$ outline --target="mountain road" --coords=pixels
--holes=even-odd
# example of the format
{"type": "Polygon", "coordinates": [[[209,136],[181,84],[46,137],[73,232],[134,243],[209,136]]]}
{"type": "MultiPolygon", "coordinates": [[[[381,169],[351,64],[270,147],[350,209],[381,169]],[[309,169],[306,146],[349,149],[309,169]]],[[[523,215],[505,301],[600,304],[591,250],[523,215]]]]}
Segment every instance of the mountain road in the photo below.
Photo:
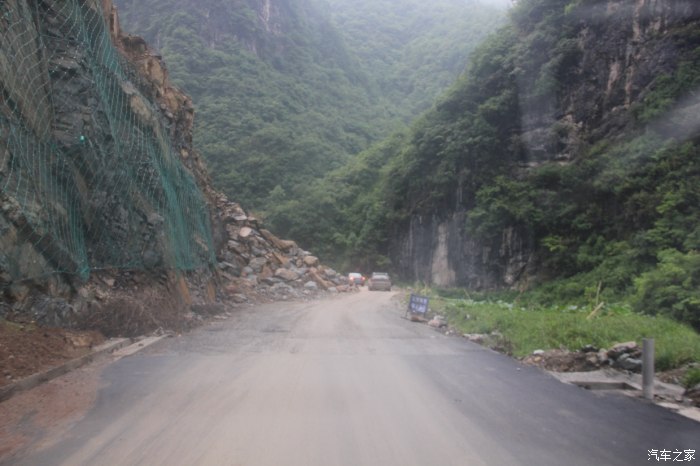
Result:
{"type": "Polygon", "coordinates": [[[214,321],[180,337],[165,339],[133,355],[101,367],[94,402],[71,426],[48,441],[38,442],[0,463],[24,465],[207,465],[271,466],[394,465],[630,465],[655,463],[648,450],[700,450],[700,424],[642,400],[619,394],[589,391],[559,382],[547,373],[470,342],[403,318],[404,310],[395,293],[361,291],[313,301],[266,304],[239,309],[227,320],[214,321]]]}

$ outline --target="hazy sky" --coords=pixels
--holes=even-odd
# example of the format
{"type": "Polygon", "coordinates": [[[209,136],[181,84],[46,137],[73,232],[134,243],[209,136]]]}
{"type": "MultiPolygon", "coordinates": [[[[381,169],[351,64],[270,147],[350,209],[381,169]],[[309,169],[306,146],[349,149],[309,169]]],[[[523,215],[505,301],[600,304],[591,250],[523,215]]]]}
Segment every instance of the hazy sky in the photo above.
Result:
{"type": "Polygon", "coordinates": [[[512,5],[512,0],[477,0],[480,2],[486,5],[490,5],[503,7],[507,7],[512,5]]]}

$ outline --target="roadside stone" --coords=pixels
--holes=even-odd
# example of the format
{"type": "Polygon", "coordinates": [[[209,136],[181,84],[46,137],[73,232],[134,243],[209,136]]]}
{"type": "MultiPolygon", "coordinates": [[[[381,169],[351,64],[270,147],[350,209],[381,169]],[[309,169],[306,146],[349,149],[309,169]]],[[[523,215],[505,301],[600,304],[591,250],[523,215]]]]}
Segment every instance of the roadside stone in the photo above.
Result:
{"type": "Polygon", "coordinates": [[[598,348],[590,344],[588,344],[581,348],[581,352],[585,353],[589,353],[593,352],[597,353],[598,352],[598,348]]]}
{"type": "Polygon", "coordinates": [[[278,283],[274,285],[269,289],[273,292],[280,294],[292,294],[294,290],[293,289],[292,287],[285,283],[278,283]]]}
{"type": "Polygon", "coordinates": [[[298,247],[295,241],[289,240],[280,240],[279,243],[280,247],[283,251],[287,251],[287,252],[298,248],[298,247]]]}
{"type": "Polygon", "coordinates": [[[597,353],[592,351],[590,352],[585,352],[585,361],[591,366],[595,368],[599,367],[600,365],[600,361],[599,361],[597,353]]]}
{"type": "Polygon", "coordinates": [[[306,266],[310,267],[314,267],[318,266],[319,262],[319,259],[314,256],[311,255],[304,257],[303,261],[306,266]]]}
{"type": "Polygon", "coordinates": [[[252,259],[251,259],[248,265],[255,273],[260,273],[265,265],[267,264],[267,259],[263,257],[257,257],[252,259]]]}
{"type": "Polygon", "coordinates": [[[310,269],[309,271],[309,275],[312,279],[314,281],[323,289],[326,290],[332,287],[333,287],[333,283],[327,281],[322,278],[320,274],[315,270],[317,269],[310,269]]]}
{"type": "Polygon", "coordinates": [[[463,337],[472,342],[479,344],[483,344],[485,337],[485,335],[481,334],[463,334],[463,337]]]}
{"type": "Polygon", "coordinates": [[[442,328],[447,326],[447,324],[446,320],[443,316],[435,315],[428,323],[428,325],[434,328],[442,328]]]}
{"type": "Polygon", "coordinates": [[[266,250],[264,250],[258,247],[254,246],[252,247],[251,248],[251,253],[256,257],[261,257],[265,255],[266,254],[266,250]]]}
{"type": "Polygon", "coordinates": [[[697,384],[693,387],[688,389],[684,392],[684,396],[691,400],[693,404],[697,407],[700,407],[700,383],[698,384],[697,384]]]}
{"type": "Polygon", "coordinates": [[[319,288],[316,282],[312,281],[309,281],[304,284],[304,288],[308,290],[317,291],[319,288]]]}
{"type": "Polygon", "coordinates": [[[559,349],[553,349],[547,350],[541,353],[528,355],[522,360],[524,364],[534,365],[555,372],[579,372],[595,370],[598,364],[592,364],[587,358],[588,355],[595,357],[594,353],[571,352],[559,349]]]}
{"type": "Polygon", "coordinates": [[[617,361],[617,365],[622,369],[634,372],[641,372],[642,366],[642,361],[638,359],[630,357],[629,354],[623,354],[617,361]]]}
{"type": "Polygon", "coordinates": [[[608,357],[614,359],[618,359],[621,355],[636,352],[639,348],[636,342],[632,341],[620,343],[614,345],[608,352],[608,357]]]}
{"type": "Polygon", "coordinates": [[[239,230],[238,235],[241,238],[247,238],[252,234],[254,230],[252,228],[248,227],[243,227],[239,230]]]}
{"type": "Polygon", "coordinates": [[[533,355],[541,355],[545,353],[545,351],[541,349],[537,349],[532,352],[533,355]]]}
{"type": "Polygon", "coordinates": [[[266,277],[261,279],[261,282],[267,285],[272,286],[283,281],[282,279],[274,277],[270,276],[272,277],[266,277]]]}
{"type": "Polygon", "coordinates": [[[284,268],[279,268],[275,273],[275,277],[281,278],[282,279],[286,281],[292,281],[296,280],[301,276],[295,272],[291,270],[284,268]]]}
{"type": "Polygon", "coordinates": [[[239,255],[243,255],[246,252],[243,246],[238,242],[233,240],[229,240],[227,243],[228,248],[233,251],[239,254],[239,255]]]}

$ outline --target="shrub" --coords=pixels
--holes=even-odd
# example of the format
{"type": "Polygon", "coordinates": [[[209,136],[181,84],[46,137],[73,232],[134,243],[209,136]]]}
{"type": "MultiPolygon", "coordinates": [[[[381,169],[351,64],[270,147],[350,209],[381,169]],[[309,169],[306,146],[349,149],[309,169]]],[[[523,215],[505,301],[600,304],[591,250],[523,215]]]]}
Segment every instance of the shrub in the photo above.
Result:
{"type": "Polygon", "coordinates": [[[683,253],[676,250],[664,250],[659,255],[659,263],[656,268],[643,274],[635,280],[636,292],[633,303],[636,311],[651,315],[662,314],[692,325],[696,330],[700,330],[700,253],[694,251],[683,253]]]}

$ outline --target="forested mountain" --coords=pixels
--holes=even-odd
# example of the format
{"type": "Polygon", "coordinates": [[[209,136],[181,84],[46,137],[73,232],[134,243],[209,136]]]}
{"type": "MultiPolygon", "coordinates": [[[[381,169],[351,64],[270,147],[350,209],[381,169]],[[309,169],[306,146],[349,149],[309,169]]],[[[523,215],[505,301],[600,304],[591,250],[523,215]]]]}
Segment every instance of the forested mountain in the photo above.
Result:
{"type": "Polygon", "coordinates": [[[700,4],[670,0],[657,1],[521,0],[510,14],[509,24],[490,37],[473,55],[466,75],[409,130],[362,154],[353,163],[333,173],[315,188],[320,193],[332,186],[336,202],[314,206],[312,210],[333,206],[342,223],[324,237],[335,238],[334,249],[344,248],[349,264],[390,266],[404,278],[445,286],[465,286],[473,289],[530,288],[539,284],[542,299],[585,303],[597,299],[632,299],[638,310],[650,313],[667,312],[700,328],[700,101],[700,4]]]}
{"type": "MultiPolygon", "coordinates": [[[[640,312],[665,312],[700,327],[700,127],[697,94],[700,84],[700,3],[677,0],[519,0],[509,12],[507,24],[495,32],[462,64],[437,42],[424,6],[406,1],[408,13],[387,7],[385,2],[352,2],[353,6],[329,0],[323,9],[319,3],[304,3],[308,10],[302,14],[289,4],[281,18],[295,18],[309,29],[295,42],[330,47],[297,49],[283,39],[293,28],[282,22],[269,26],[276,41],[252,40],[259,33],[239,34],[229,42],[251,74],[230,81],[249,85],[234,113],[222,103],[221,121],[205,116],[224,93],[200,98],[202,126],[221,124],[218,139],[200,137],[219,179],[232,194],[263,208],[275,229],[347,267],[391,269],[407,280],[480,289],[539,289],[542,299],[572,302],[630,299],[640,312]],[[458,71],[468,69],[444,96],[415,122],[354,157],[350,157],[426,105],[425,97],[446,70],[458,71]],[[296,130],[268,124],[283,118],[267,117],[263,102],[300,103],[296,130]],[[233,138],[226,132],[243,121],[264,121],[233,138]],[[313,81],[307,63],[317,63],[321,74],[334,71],[333,79],[313,81]],[[290,49],[307,51],[305,65],[295,68],[290,49]],[[421,68],[431,61],[442,64],[439,72],[421,68]],[[327,110],[343,108],[348,102],[358,104],[336,114],[327,110]],[[306,175],[292,177],[297,162],[306,175]],[[291,91],[303,87],[312,82],[308,94],[291,91]],[[422,31],[413,38],[403,37],[405,31],[422,31]],[[334,88],[335,94],[310,92],[334,88]],[[288,89],[267,84],[289,83],[288,89]]],[[[191,62],[216,55],[191,92],[203,92],[218,63],[228,61],[207,34],[190,24],[191,41],[200,53],[176,55],[189,45],[166,38],[163,27],[147,27],[164,51],[176,57],[172,67],[183,83],[191,62]]],[[[441,2],[433,2],[435,12],[446,22],[441,2]]],[[[476,4],[459,3],[474,14],[476,4]]],[[[483,25],[485,20],[472,14],[466,16],[483,25]]],[[[460,32],[443,32],[443,37],[458,37],[460,32]]],[[[179,20],[196,16],[199,7],[179,20]]]]}
{"type": "MultiPolygon", "coordinates": [[[[371,2],[299,0],[119,0],[123,28],[143,36],[163,53],[174,81],[193,97],[196,107],[195,142],[207,159],[216,185],[239,202],[264,213],[273,207],[279,212],[278,200],[299,199],[299,190],[331,170],[342,166],[354,155],[397,130],[424,108],[459,75],[471,50],[502,19],[502,12],[468,0],[442,0],[433,2],[377,0],[371,2]]],[[[284,215],[299,215],[298,210],[284,215]]]]}
{"type": "Polygon", "coordinates": [[[437,0],[428,2],[419,0],[386,1],[366,0],[326,0],[330,6],[330,15],[349,48],[355,54],[362,69],[377,82],[381,96],[387,99],[392,107],[405,122],[410,122],[418,115],[429,108],[464,69],[470,51],[483,39],[485,31],[494,28],[494,12],[484,7],[476,0],[437,0]]]}

